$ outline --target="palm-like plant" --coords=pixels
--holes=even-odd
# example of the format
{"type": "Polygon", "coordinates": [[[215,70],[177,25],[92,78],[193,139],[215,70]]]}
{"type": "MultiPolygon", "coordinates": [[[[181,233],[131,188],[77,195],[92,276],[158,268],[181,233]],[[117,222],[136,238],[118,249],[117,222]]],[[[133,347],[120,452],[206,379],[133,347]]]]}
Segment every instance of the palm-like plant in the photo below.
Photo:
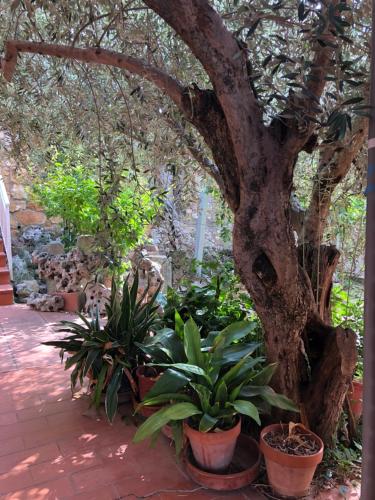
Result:
{"type": "Polygon", "coordinates": [[[70,335],[60,340],[44,342],[43,344],[59,348],[62,362],[66,353],[70,354],[65,362],[65,369],[74,368],[71,374],[71,386],[73,391],[79,381],[82,386],[84,377],[89,374],[95,383],[95,387],[92,396],[92,402],[97,408],[100,404],[102,395],[105,391],[105,408],[108,419],[112,422],[116,413],[118,404],[118,393],[123,382],[125,373],[133,390],[137,390],[131,375],[131,371],[138,363],[138,358],[143,355],[138,346],[145,339],[156,320],[158,307],[155,303],[159,290],[156,291],[149,302],[145,303],[144,300],[148,292],[147,288],[141,297],[137,299],[138,291],[138,273],[136,273],[131,287],[127,278],[124,283],[121,294],[119,294],[115,281],[112,281],[111,297],[106,307],[108,320],[105,325],[101,326],[98,314],[89,321],[84,316],[79,315],[82,324],[69,321],[61,321],[59,332],[66,332],[70,335]]]}
{"type": "Polygon", "coordinates": [[[179,450],[182,442],[181,424],[184,419],[189,419],[189,425],[204,433],[218,429],[225,430],[233,427],[240,414],[249,416],[260,426],[259,410],[271,405],[292,411],[298,411],[296,405],[286,397],[277,393],[268,385],[276,368],[275,364],[259,369],[259,365],[265,359],[250,357],[259,344],[234,342],[244,338],[250,333],[253,324],[242,321],[232,324],[219,333],[214,332],[202,341],[198,327],[191,318],[184,325],[184,348],[187,363],[158,364],[167,369],[148,394],[142,404],[147,405],[166,405],[146,420],[138,429],[134,439],[135,443],[151,436],[155,437],[162,427],[171,422],[174,428],[174,435],[177,449],[179,450]]]}

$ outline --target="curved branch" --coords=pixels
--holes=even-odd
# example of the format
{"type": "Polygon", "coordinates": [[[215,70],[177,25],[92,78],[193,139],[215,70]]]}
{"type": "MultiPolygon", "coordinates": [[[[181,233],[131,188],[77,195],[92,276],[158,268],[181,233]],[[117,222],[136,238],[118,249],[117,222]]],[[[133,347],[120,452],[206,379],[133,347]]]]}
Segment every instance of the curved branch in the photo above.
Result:
{"type": "Polygon", "coordinates": [[[323,235],[331,203],[332,194],[337,186],[345,177],[349,171],[353,162],[363,146],[367,136],[368,124],[368,120],[365,116],[354,121],[353,132],[350,142],[347,144],[340,143],[328,144],[321,150],[317,175],[314,180],[311,201],[305,216],[303,231],[304,231],[304,241],[314,245],[320,245],[323,235]]]}
{"type": "Polygon", "coordinates": [[[201,166],[205,172],[206,172],[215,180],[219,187],[223,187],[223,180],[220,174],[219,170],[217,166],[209,157],[205,155],[201,145],[198,142],[193,136],[193,135],[186,130],[182,124],[170,117],[166,117],[166,121],[177,134],[183,141],[191,155],[201,166]]]}
{"type": "Polygon", "coordinates": [[[129,71],[143,77],[156,85],[159,89],[163,91],[171,98],[181,111],[184,111],[182,97],[183,99],[184,88],[180,82],[162,70],[139,59],[119,53],[99,48],[77,48],[69,46],[43,43],[14,40],[6,41],[5,50],[5,57],[1,61],[1,68],[6,79],[10,81],[14,73],[17,62],[17,57],[19,52],[31,53],[75,60],[85,63],[93,63],[121,68],[129,71]]]}

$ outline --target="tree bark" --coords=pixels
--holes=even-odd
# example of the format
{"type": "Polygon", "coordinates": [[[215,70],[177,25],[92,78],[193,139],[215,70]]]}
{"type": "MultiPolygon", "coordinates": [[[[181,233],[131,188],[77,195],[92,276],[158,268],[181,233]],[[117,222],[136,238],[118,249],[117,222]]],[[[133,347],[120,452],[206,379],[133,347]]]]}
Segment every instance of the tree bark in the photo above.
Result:
{"type": "MultiPolygon", "coordinates": [[[[19,51],[43,54],[120,67],[146,78],[169,95],[186,119],[197,128],[210,148],[217,168],[215,175],[224,197],[234,214],[233,249],[235,263],[242,281],[250,293],[263,326],[268,360],[279,364],[272,385],[304,408],[310,425],[328,443],[334,434],[355,361],[355,338],[352,332],[332,328],[323,321],[329,306],[329,280],[322,286],[317,282],[317,288],[300,262],[290,219],[290,198],[293,181],[293,171],[299,153],[309,142],[317,124],[308,118],[313,116],[326,83],[325,76],[331,62],[333,48],[314,42],[313,62],[305,93],[291,96],[285,111],[267,127],[263,122],[262,112],[250,84],[247,66],[248,53],[224,24],[220,16],[207,0],[174,0],[172,9],[170,0],[145,0],[143,1],[172,27],[202,64],[212,84],[213,89],[188,88],[163,71],[137,59],[101,49],[82,49],[31,42],[8,41],[3,69],[5,76],[10,79],[14,71],[19,51]],[[291,105],[300,110],[294,118],[289,118],[291,105]]],[[[308,270],[323,266],[329,278],[335,258],[327,251],[323,256],[306,247],[309,258],[308,270]]],[[[334,27],[329,21],[320,38],[331,38],[334,27]]],[[[338,0],[331,0],[323,9],[336,5],[338,0]]]]}

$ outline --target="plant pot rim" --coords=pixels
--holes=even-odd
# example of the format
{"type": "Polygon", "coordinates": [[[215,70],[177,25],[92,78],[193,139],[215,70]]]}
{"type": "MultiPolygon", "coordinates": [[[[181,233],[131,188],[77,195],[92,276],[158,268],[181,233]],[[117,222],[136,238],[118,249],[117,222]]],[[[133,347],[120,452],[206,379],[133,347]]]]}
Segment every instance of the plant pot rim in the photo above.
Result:
{"type": "MultiPolygon", "coordinates": [[[[152,381],[156,381],[155,382],[161,377],[161,374],[158,373],[157,375],[153,376],[148,376],[143,373],[143,372],[147,367],[148,366],[146,365],[138,365],[136,369],[136,373],[137,377],[141,377],[146,378],[152,381]]],[[[148,367],[148,368],[152,368],[150,367],[148,367]]]]}
{"type": "Polygon", "coordinates": [[[324,444],[320,437],[308,429],[301,425],[306,431],[319,445],[319,449],[316,453],[309,455],[294,455],[283,452],[271,446],[265,441],[264,436],[270,432],[280,430],[288,429],[288,424],[272,424],[262,429],[260,436],[260,449],[266,458],[270,460],[278,463],[283,466],[295,468],[307,468],[316,466],[322,461],[324,448],[324,444]]]}
{"type": "Polygon", "coordinates": [[[207,441],[215,440],[216,442],[222,439],[226,441],[231,434],[235,435],[239,435],[241,427],[241,418],[242,417],[238,416],[238,421],[232,428],[225,430],[219,430],[219,432],[215,431],[202,432],[191,427],[185,419],[184,424],[184,430],[187,436],[192,435],[197,435],[204,436],[207,441]]]}
{"type": "Polygon", "coordinates": [[[194,481],[203,486],[211,489],[227,491],[239,489],[253,482],[259,474],[259,470],[261,459],[261,455],[257,441],[250,437],[240,433],[236,447],[237,451],[239,448],[246,449],[246,453],[242,456],[247,458],[254,457],[252,463],[240,464],[245,466],[242,471],[230,473],[225,473],[205,471],[197,466],[192,459],[192,454],[191,445],[186,444],[183,451],[183,459],[185,467],[189,475],[194,481]],[[253,453],[248,453],[249,448],[252,449],[253,453]]]}
{"type": "Polygon", "coordinates": [[[353,384],[359,385],[363,385],[363,378],[361,378],[355,377],[352,381],[353,384]]]}

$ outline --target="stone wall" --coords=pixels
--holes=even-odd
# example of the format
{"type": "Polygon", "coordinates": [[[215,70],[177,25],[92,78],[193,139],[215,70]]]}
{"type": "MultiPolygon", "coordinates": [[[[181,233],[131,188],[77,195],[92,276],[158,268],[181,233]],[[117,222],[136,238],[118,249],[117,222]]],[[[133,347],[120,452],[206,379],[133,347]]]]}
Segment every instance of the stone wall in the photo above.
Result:
{"type": "Polygon", "coordinates": [[[55,219],[48,219],[45,214],[42,208],[34,203],[30,198],[30,194],[28,191],[29,185],[28,181],[30,177],[25,169],[18,165],[16,161],[11,157],[9,141],[3,132],[0,132],[0,174],[4,181],[10,202],[11,226],[13,230],[19,230],[26,226],[36,225],[50,227],[59,221],[55,219]]]}

